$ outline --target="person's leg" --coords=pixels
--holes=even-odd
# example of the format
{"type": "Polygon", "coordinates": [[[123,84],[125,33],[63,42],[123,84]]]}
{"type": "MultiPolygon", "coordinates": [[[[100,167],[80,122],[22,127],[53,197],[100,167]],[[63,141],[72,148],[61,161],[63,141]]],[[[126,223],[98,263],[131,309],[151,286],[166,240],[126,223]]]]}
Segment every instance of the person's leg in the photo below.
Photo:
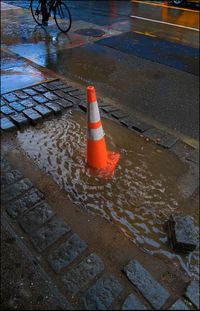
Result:
{"type": "Polygon", "coordinates": [[[48,14],[46,0],[41,0],[41,7],[42,11],[43,19],[42,21],[44,26],[47,26],[48,24],[49,15],[48,14]]]}

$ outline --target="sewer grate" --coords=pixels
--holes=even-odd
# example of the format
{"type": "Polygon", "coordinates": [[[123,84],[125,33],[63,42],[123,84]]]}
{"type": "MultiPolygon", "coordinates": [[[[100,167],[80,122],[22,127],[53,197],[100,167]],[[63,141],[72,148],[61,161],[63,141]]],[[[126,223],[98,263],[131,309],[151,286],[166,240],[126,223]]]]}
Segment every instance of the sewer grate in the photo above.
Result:
{"type": "Polygon", "coordinates": [[[78,34],[86,36],[99,37],[103,36],[105,33],[105,31],[98,29],[89,28],[85,29],[81,29],[74,31],[78,34]]]}

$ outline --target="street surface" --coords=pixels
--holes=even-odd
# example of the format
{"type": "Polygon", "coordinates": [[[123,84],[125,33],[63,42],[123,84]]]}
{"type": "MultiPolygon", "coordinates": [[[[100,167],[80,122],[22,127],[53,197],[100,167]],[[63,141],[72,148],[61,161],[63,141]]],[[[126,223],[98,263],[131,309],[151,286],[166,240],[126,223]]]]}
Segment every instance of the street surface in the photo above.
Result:
{"type": "MultiPolygon", "coordinates": [[[[2,46],[13,52],[30,60],[34,63],[49,69],[83,85],[93,84],[97,90],[98,94],[111,99],[120,107],[124,109],[131,115],[136,116],[171,132],[175,131],[186,141],[196,146],[198,145],[199,126],[199,76],[199,11],[197,6],[190,4],[180,8],[174,7],[167,1],[111,1],[67,1],[73,20],[72,27],[67,35],[60,33],[52,20],[47,28],[34,27],[34,22],[27,18],[29,13],[15,14],[15,19],[10,21],[10,27],[2,30],[2,46]],[[8,31],[14,22],[15,32],[8,31]]],[[[18,1],[8,0],[4,2],[25,8],[29,8],[29,1],[18,1]]],[[[6,18],[6,10],[3,14],[3,25],[6,18]]]]}

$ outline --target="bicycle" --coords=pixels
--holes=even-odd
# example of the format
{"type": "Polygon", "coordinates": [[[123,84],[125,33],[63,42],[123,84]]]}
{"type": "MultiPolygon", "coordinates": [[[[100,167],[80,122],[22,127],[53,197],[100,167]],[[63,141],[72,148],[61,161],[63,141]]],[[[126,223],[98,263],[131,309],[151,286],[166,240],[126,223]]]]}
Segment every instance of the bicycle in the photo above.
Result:
{"type": "MultiPolygon", "coordinates": [[[[60,31],[64,32],[64,33],[68,32],[71,27],[71,21],[72,23],[71,14],[66,4],[61,0],[50,0],[47,4],[48,16],[50,17],[53,11],[53,16],[55,20],[55,22],[60,31]]],[[[37,24],[41,26],[43,25],[42,21],[43,17],[41,5],[41,0],[31,0],[30,6],[32,15],[37,24]]]]}

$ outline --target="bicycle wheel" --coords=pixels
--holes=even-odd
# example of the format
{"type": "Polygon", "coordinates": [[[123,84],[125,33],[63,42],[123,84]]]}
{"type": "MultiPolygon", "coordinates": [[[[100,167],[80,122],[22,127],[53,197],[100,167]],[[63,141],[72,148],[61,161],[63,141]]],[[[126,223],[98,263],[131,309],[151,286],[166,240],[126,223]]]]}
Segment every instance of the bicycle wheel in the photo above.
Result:
{"type": "Polygon", "coordinates": [[[31,8],[31,12],[33,17],[37,24],[41,26],[42,24],[42,20],[43,16],[42,13],[41,4],[40,0],[31,0],[31,5],[30,3],[31,8]]]}
{"type": "Polygon", "coordinates": [[[57,27],[63,32],[68,32],[71,27],[71,15],[69,10],[67,6],[64,2],[60,1],[57,1],[57,2],[54,13],[54,17],[57,27]]]}

